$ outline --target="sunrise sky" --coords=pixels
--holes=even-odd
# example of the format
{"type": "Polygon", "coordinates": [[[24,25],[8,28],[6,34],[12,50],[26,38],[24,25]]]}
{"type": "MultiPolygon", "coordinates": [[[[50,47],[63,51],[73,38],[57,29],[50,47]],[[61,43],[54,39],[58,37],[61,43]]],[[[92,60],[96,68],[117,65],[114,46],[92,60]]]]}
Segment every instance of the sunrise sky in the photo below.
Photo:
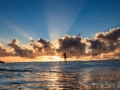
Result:
{"type": "Polygon", "coordinates": [[[58,61],[62,58],[60,58],[65,51],[69,60],[78,60],[111,59],[119,59],[120,57],[120,4],[120,0],[0,0],[0,60],[6,61],[7,62],[40,61],[45,61],[49,60],[54,61],[58,61]],[[80,36],[76,36],[80,33],[81,33],[80,36]]]}

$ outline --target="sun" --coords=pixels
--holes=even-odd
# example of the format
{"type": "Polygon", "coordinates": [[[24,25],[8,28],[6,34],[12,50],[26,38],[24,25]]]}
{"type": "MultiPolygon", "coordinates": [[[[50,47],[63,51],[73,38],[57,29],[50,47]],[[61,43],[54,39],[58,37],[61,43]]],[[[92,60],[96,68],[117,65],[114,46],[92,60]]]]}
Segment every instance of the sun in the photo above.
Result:
{"type": "Polygon", "coordinates": [[[51,61],[61,61],[63,59],[61,57],[57,56],[41,56],[36,58],[40,61],[46,61],[44,62],[51,61]]]}
{"type": "Polygon", "coordinates": [[[47,60],[52,61],[60,61],[62,59],[58,56],[46,56],[47,60]]]}

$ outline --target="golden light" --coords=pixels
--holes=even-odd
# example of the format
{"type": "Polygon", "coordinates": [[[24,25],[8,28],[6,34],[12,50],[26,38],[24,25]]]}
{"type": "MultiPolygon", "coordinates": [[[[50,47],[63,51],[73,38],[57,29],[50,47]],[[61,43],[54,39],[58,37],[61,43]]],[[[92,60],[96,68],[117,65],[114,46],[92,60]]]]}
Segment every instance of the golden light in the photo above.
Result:
{"type": "Polygon", "coordinates": [[[54,61],[60,61],[62,59],[58,56],[46,56],[47,60],[54,61]]]}
{"type": "Polygon", "coordinates": [[[39,60],[36,61],[44,61],[42,62],[51,61],[61,61],[61,59],[63,59],[58,56],[41,56],[39,57],[35,57],[39,60]]]}

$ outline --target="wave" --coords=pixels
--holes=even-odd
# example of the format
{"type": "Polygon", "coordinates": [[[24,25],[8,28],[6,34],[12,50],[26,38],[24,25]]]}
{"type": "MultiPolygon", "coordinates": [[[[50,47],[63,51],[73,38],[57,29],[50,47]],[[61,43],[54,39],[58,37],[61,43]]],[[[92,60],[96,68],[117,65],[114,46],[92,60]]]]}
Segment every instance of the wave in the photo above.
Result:
{"type": "Polygon", "coordinates": [[[26,70],[28,69],[22,70],[19,69],[15,70],[17,69],[12,69],[0,68],[0,71],[4,71],[13,72],[32,72],[32,70],[26,70]]]}

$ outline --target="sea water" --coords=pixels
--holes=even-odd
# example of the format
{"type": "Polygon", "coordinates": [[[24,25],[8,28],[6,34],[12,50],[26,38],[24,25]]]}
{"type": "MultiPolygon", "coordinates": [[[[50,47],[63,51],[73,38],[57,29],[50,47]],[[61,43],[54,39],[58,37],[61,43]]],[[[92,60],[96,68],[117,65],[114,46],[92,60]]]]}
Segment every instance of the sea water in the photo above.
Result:
{"type": "Polygon", "coordinates": [[[120,60],[108,60],[104,61],[100,60],[102,61],[70,61],[66,63],[64,62],[42,62],[16,63],[1,63],[0,66],[0,90],[120,90],[120,60]]]}

